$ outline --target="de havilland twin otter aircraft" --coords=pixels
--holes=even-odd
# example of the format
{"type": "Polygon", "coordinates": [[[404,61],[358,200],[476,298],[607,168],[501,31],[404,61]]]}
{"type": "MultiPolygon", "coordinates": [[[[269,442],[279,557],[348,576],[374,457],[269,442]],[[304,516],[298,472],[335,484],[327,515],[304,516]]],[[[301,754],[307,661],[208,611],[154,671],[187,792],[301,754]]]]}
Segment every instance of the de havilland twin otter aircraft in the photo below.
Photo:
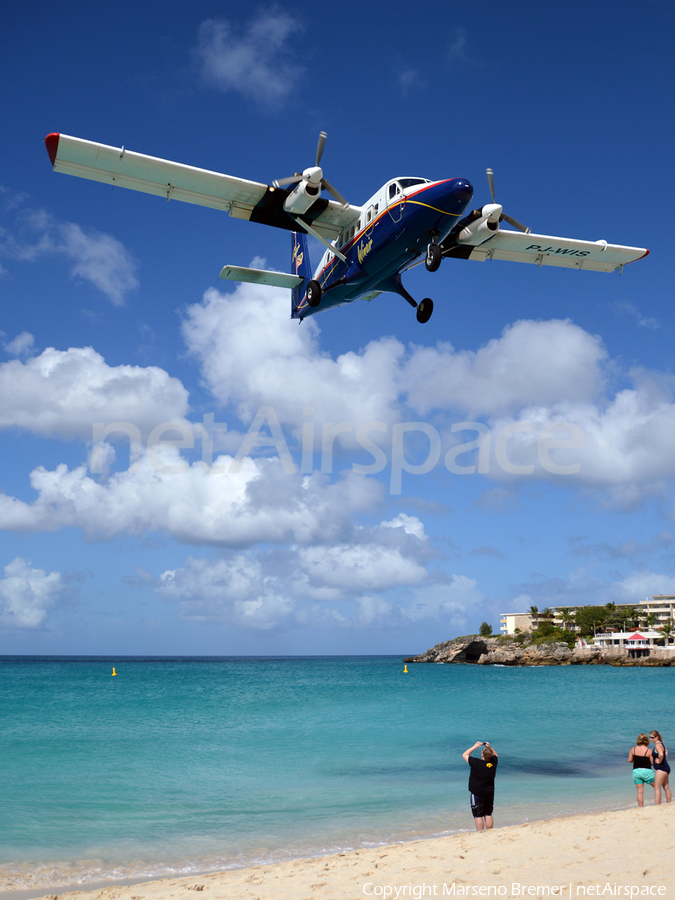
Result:
{"type": "Polygon", "coordinates": [[[324,177],[320,164],[327,134],[321,131],[314,166],[267,185],[52,132],[44,141],[55,171],[226,211],[230,216],[292,231],[292,274],[227,265],[221,270],[220,278],[291,288],[291,317],[299,319],[361,298],[369,301],[383,292],[399,293],[416,309],[418,322],[428,322],[434,306],[428,297],[417,303],[401,284],[402,272],[423,260],[430,273],[438,269],[444,257],[478,260],[498,259],[605,272],[612,272],[649,254],[646,249],[532,234],[529,229],[503,212],[502,204],[496,204],[492,169],[487,170],[492,202],[464,215],[473,195],[473,187],[464,177],[434,181],[419,177],[397,177],[387,182],[362,206],[350,205],[324,177]],[[327,247],[322,259],[313,274],[309,262],[306,234],[310,234],[327,247]],[[502,220],[512,225],[517,231],[501,229],[502,220]],[[321,197],[324,190],[334,199],[321,197]]]}

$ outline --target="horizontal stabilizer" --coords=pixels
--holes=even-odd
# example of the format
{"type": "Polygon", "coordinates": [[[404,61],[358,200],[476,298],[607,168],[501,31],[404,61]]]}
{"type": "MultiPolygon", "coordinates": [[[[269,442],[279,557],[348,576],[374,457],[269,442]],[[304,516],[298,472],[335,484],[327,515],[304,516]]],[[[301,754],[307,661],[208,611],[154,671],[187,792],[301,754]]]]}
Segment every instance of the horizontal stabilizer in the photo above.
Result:
{"type": "Polygon", "coordinates": [[[303,278],[295,275],[266,270],[226,265],[221,271],[219,278],[242,282],[260,284],[291,289],[303,283],[303,278]]]}

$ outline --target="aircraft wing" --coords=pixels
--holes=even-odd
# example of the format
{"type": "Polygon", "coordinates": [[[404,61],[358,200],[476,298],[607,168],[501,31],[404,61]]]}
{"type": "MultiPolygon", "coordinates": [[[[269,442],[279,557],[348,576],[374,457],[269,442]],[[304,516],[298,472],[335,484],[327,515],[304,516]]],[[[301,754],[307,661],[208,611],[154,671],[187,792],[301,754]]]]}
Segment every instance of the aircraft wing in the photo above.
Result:
{"type": "MultiPolygon", "coordinates": [[[[44,140],[54,171],[60,172],[156,195],[226,211],[232,217],[296,231],[305,230],[282,208],[289,191],[263,184],[129,151],[124,147],[113,147],[53,132],[44,140]]],[[[333,240],[358,217],[360,210],[355,207],[344,207],[335,201],[319,198],[300,219],[328,240],[333,240]]]]}
{"type": "Polygon", "coordinates": [[[442,246],[444,256],[482,261],[488,259],[495,259],[531,263],[540,266],[556,266],[606,272],[611,272],[648,255],[649,251],[645,249],[609,244],[605,241],[592,242],[534,234],[527,234],[500,229],[495,235],[478,245],[464,243],[442,246]]]}

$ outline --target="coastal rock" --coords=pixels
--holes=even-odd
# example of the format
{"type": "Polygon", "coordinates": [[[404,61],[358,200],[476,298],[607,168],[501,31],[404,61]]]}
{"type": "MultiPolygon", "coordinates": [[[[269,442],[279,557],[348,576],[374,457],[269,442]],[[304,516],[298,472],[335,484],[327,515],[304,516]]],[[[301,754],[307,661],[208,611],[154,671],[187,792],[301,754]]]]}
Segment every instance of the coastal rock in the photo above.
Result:
{"type": "Polygon", "coordinates": [[[486,639],[473,635],[439,643],[422,655],[405,659],[404,662],[456,663],[477,663],[483,655],[489,652],[490,637],[486,639]]]}
{"type": "Polygon", "coordinates": [[[604,648],[589,646],[571,650],[565,642],[541,643],[531,643],[526,635],[521,635],[517,641],[504,636],[496,637],[483,637],[476,635],[469,635],[440,643],[419,655],[405,658],[404,663],[445,663],[514,666],[597,665],[658,667],[671,666],[675,660],[675,654],[666,648],[651,647],[648,656],[633,657],[627,648],[604,648]]]}

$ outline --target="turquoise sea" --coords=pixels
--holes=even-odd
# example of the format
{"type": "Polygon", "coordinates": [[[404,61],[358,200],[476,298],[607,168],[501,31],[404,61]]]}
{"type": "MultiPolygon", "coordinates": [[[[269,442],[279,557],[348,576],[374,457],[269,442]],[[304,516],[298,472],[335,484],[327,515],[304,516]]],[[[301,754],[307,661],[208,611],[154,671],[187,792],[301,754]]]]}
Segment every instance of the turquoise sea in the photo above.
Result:
{"type": "Polygon", "coordinates": [[[520,668],[410,664],[406,675],[400,657],[249,658],[52,658],[0,657],[2,816],[0,820],[0,889],[38,887],[196,872],[327,853],[472,829],[467,787],[468,769],[460,754],[477,740],[490,740],[500,755],[495,812],[496,826],[589,810],[628,807],[636,802],[627,755],[638,732],[658,728],[675,745],[675,669],[588,667],[520,668]]]}

